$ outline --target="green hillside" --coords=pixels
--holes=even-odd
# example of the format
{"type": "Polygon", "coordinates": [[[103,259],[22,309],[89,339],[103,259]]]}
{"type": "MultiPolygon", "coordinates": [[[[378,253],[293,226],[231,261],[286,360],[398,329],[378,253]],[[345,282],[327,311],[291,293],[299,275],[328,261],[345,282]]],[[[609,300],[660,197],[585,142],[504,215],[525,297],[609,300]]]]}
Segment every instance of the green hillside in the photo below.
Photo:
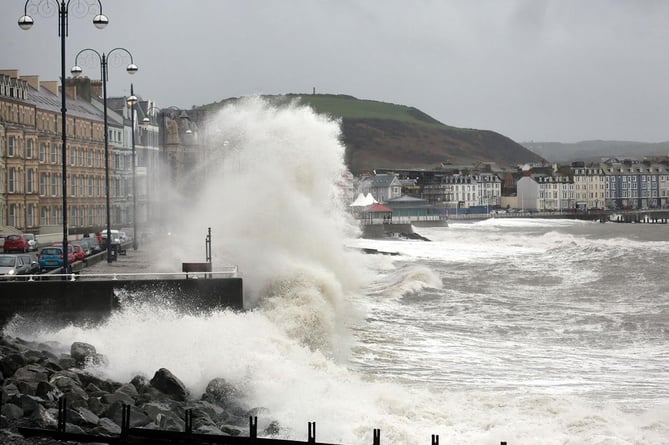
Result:
{"type": "MultiPolygon", "coordinates": [[[[344,95],[307,95],[289,94],[282,96],[267,96],[269,100],[277,104],[297,99],[303,104],[308,105],[317,112],[341,119],[342,123],[343,142],[346,147],[346,161],[349,168],[354,174],[381,168],[433,168],[443,163],[458,164],[473,164],[479,162],[495,162],[501,166],[540,161],[541,157],[507,137],[491,131],[459,128],[446,125],[413,107],[360,99],[344,95]]],[[[234,99],[228,99],[217,103],[204,106],[209,112],[234,99]]]]}

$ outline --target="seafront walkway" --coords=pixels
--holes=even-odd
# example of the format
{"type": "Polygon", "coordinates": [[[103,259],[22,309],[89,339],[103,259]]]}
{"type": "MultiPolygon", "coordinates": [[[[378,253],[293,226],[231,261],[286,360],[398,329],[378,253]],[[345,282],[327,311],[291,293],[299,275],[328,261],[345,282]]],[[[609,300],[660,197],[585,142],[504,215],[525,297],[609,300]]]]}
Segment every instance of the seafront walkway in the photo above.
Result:
{"type": "Polygon", "coordinates": [[[125,254],[117,256],[115,261],[107,262],[106,251],[99,253],[100,257],[95,259],[98,261],[89,261],[78,271],[81,276],[92,275],[106,278],[110,278],[115,275],[130,274],[149,274],[155,271],[153,267],[154,262],[152,258],[156,255],[155,251],[148,246],[140,246],[136,251],[131,247],[132,243],[125,247],[125,254]]]}

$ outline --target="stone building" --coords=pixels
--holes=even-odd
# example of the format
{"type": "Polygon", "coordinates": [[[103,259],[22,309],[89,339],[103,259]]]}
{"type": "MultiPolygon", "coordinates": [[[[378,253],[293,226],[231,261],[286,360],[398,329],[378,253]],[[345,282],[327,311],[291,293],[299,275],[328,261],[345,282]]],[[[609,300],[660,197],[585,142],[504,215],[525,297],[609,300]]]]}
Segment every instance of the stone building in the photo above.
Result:
{"type": "MultiPolygon", "coordinates": [[[[19,76],[18,70],[1,70],[0,78],[0,174],[2,178],[0,207],[0,223],[18,228],[23,231],[42,234],[62,231],[63,208],[62,203],[61,99],[57,81],[42,81],[36,76],[19,76]]],[[[104,159],[104,125],[101,111],[92,105],[89,99],[101,85],[90,81],[83,81],[68,87],[67,116],[66,128],[68,146],[66,151],[68,195],[68,226],[71,234],[95,231],[105,223],[104,159]]]]}

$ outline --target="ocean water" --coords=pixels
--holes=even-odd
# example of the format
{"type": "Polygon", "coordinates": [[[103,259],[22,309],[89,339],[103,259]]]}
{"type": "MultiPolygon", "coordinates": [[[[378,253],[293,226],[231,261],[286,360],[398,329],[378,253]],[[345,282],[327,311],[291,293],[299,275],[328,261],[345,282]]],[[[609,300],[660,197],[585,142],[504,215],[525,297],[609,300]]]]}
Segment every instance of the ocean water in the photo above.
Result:
{"type": "Polygon", "coordinates": [[[17,320],[5,329],[5,334],[60,344],[65,352],[73,341],[90,342],[110,363],[90,371],[125,383],[138,373],[151,377],[158,368],[169,368],[197,398],[212,378],[223,377],[240,389],[246,405],[267,408],[259,420],[259,431],[271,420],[278,420],[283,438],[306,440],[308,422],[317,422],[317,442],[371,444],[374,427],[381,430],[381,443],[392,445],[429,443],[433,433],[444,443],[480,444],[669,444],[669,279],[666,272],[669,226],[585,223],[565,220],[498,219],[416,230],[433,241],[362,240],[341,199],[345,185],[344,150],[338,123],[297,104],[277,108],[257,98],[224,108],[210,124],[208,138],[211,156],[200,174],[206,175],[206,193],[181,198],[176,190],[167,191],[179,204],[167,220],[175,242],[156,256],[156,270],[178,270],[181,259],[201,255],[195,243],[175,241],[198,239],[212,227],[214,264],[237,264],[244,279],[246,311],[222,311],[196,317],[164,304],[148,303],[128,306],[101,325],[56,327],[17,320]],[[359,247],[374,248],[399,255],[364,255],[359,247]]]}

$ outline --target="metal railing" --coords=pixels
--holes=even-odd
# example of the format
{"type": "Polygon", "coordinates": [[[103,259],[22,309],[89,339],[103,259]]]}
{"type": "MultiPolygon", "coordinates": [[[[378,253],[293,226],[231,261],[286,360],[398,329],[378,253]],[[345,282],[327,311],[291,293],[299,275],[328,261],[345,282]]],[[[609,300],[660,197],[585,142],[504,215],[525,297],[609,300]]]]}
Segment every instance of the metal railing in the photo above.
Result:
{"type": "Polygon", "coordinates": [[[26,281],[35,281],[55,279],[63,279],[71,281],[84,280],[97,280],[106,279],[117,280],[121,279],[136,280],[147,280],[155,278],[197,279],[200,278],[204,279],[213,278],[235,278],[239,276],[237,266],[229,266],[217,271],[205,272],[123,272],[101,273],[71,273],[67,274],[59,273],[51,273],[35,275],[24,275],[30,278],[26,281]]]}
{"type": "MultiPolygon", "coordinates": [[[[253,416],[249,417],[249,437],[229,436],[218,434],[207,434],[193,432],[193,418],[191,409],[185,410],[184,425],[184,431],[161,430],[130,427],[130,405],[124,404],[122,408],[121,431],[119,435],[102,435],[67,432],[66,414],[67,414],[65,397],[61,397],[58,402],[58,420],[56,430],[24,427],[19,427],[19,432],[26,437],[44,436],[63,441],[88,442],[104,443],[114,445],[130,445],[187,444],[194,445],[207,444],[230,445],[244,445],[248,444],[261,445],[299,445],[303,444],[322,445],[336,445],[322,442],[316,442],[316,422],[308,422],[308,434],[306,442],[294,440],[264,438],[258,437],[257,428],[258,424],[257,417],[253,416]]],[[[373,445],[381,445],[381,429],[373,429],[373,445]]],[[[432,434],[431,439],[431,445],[439,445],[439,435],[432,434]]],[[[507,441],[501,441],[499,445],[507,445],[507,441]]]]}

